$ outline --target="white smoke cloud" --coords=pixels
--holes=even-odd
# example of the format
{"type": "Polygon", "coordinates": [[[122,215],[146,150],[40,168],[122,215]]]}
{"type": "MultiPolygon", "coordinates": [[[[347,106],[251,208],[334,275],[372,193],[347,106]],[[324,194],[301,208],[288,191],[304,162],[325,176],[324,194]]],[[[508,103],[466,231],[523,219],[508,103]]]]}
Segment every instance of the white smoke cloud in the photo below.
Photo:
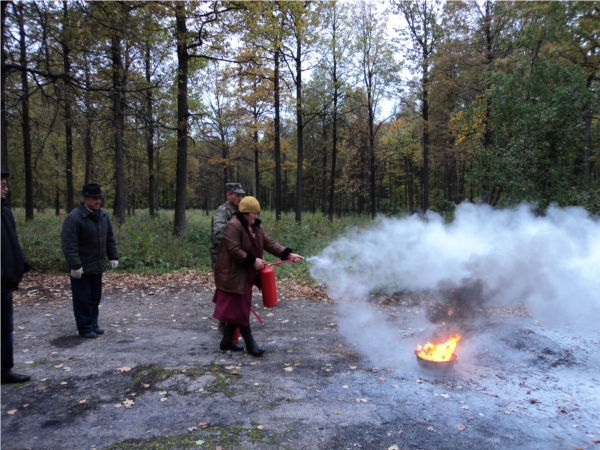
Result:
{"type": "Polygon", "coordinates": [[[496,210],[488,206],[465,203],[457,207],[454,221],[447,225],[438,214],[429,212],[425,221],[415,215],[404,219],[380,219],[371,229],[353,229],[326,247],[320,256],[309,259],[312,278],[327,285],[330,296],[340,304],[356,308],[372,291],[391,294],[395,292],[435,290],[441,281],[451,281],[458,285],[466,278],[482,280],[484,289],[483,294],[488,305],[501,306],[523,302],[536,317],[549,322],[553,319],[583,326],[595,326],[600,315],[600,221],[578,207],[564,208],[550,207],[543,216],[536,216],[527,204],[512,209],[496,210]]]}

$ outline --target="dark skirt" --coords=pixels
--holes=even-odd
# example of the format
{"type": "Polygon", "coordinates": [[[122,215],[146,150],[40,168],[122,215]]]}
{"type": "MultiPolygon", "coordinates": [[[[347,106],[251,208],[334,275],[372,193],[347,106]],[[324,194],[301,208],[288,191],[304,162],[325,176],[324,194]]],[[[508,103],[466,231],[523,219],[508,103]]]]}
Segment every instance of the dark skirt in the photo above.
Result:
{"type": "Polygon", "coordinates": [[[247,277],[243,294],[231,293],[223,291],[217,288],[212,301],[216,304],[213,316],[218,320],[222,322],[226,322],[239,325],[248,326],[252,297],[253,278],[247,277]]]}

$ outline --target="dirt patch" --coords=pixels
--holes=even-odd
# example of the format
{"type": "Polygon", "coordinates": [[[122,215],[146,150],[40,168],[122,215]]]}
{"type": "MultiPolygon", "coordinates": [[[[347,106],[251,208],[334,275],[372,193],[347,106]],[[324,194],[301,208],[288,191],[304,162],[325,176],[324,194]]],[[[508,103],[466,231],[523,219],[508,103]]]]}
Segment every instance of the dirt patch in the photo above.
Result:
{"type": "Polygon", "coordinates": [[[106,332],[99,340],[86,340],[76,336],[67,277],[29,276],[15,301],[15,371],[32,375],[31,383],[2,386],[2,449],[69,449],[76,448],[147,449],[236,448],[294,449],[419,448],[592,448],[600,438],[600,364],[599,335],[583,335],[576,330],[546,327],[520,311],[496,310],[458,328],[464,336],[457,351],[459,362],[450,376],[436,377],[421,372],[412,349],[429,339],[436,330],[424,325],[428,298],[407,294],[392,298],[374,297],[369,303],[382,324],[393,330],[393,345],[368,341],[368,329],[344,329],[343,315],[321,290],[284,283],[280,286],[280,303],[276,308],[263,309],[258,291],[252,301],[266,325],[251,322],[256,340],[267,350],[263,359],[241,353],[228,354],[217,350],[220,337],[211,315],[213,288],[209,274],[189,273],[147,277],[114,274],[106,278],[100,321],[106,332]]]}

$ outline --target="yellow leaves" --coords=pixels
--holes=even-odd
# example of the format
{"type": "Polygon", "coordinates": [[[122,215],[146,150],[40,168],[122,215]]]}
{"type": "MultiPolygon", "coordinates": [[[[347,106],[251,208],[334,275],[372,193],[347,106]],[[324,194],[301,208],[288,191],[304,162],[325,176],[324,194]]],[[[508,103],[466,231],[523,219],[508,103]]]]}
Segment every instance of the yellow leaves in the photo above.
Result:
{"type": "Polygon", "coordinates": [[[201,422],[197,425],[201,428],[207,428],[209,425],[209,423],[207,422],[201,422]]]}

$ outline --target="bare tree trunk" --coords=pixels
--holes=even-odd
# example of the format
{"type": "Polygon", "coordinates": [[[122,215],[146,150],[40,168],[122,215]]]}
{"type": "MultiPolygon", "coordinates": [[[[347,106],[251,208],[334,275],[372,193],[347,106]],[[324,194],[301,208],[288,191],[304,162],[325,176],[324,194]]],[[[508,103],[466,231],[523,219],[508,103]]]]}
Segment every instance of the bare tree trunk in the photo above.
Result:
{"type": "MultiPolygon", "coordinates": [[[[154,156],[154,128],[152,91],[149,87],[146,93],[147,142],[146,146],[148,161],[148,196],[149,212],[150,216],[155,216],[155,179],[154,156]]],[[[145,64],[145,69],[146,81],[150,87],[151,81],[151,49],[149,43],[146,47],[145,64]]]]}
{"type": "MultiPolygon", "coordinates": [[[[92,182],[95,178],[95,172],[93,168],[93,153],[92,130],[92,119],[91,104],[87,95],[84,97],[85,111],[85,117],[86,121],[85,126],[84,142],[85,158],[85,184],[92,182]]],[[[89,63],[86,59],[85,74],[85,78],[86,88],[90,87],[90,82],[89,63]]]]}
{"type": "Polygon", "coordinates": [[[2,168],[8,170],[8,151],[7,128],[6,105],[5,86],[8,73],[6,67],[6,61],[8,57],[7,53],[5,51],[5,22],[7,13],[6,9],[10,2],[0,2],[1,6],[1,66],[1,116],[1,155],[0,164],[2,168]]]}
{"type": "Polygon", "coordinates": [[[185,5],[183,2],[176,2],[177,53],[178,60],[177,91],[177,138],[176,189],[176,193],[174,225],[174,233],[178,236],[183,236],[185,232],[185,221],[187,178],[188,131],[188,99],[187,95],[188,85],[188,74],[189,56],[187,46],[187,39],[186,35],[187,31],[185,5]]]}
{"type": "Polygon", "coordinates": [[[589,186],[591,179],[591,171],[592,167],[591,156],[591,129],[593,114],[589,102],[586,102],[584,106],[584,138],[585,142],[584,155],[584,170],[585,168],[584,177],[584,183],[589,186]]]}
{"type": "MultiPolygon", "coordinates": [[[[254,153],[254,167],[255,179],[254,194],[255,198],[260,199],[260,181],[259,158],[259,140],[258,131],[253,132],[253,140],[255,148],[254,153]]],[[[255,121],[257,122],[257,117],[255,121]]]]}
{"type": "MultiPolygon", "coordinates": [[[[337,156],[338,118],[338,111],[339,89],[337,75],[337,55],[334,48],[333,55],[333,70],[332,79],[334,88],[333,97],[332,126],[332,156],[330,181],[329,204],[329,219],[332,223],[335,209],[335,189],[337,156]]],[[[334,40],[335,42],[336,31],[334,23],[334,40]]]]}
{"type": "MultiPolygon", "coordinates": [[[[66,210],[67,214],[74,209],[73,166],[73,147],[72,124],[72,106],[71,101],[72,97],[67,82],[65,82],[64,89],[64,107],[65,129],[66,151],[66,210]]],[[[70,47],[69,48],[70,27],[69,22],[68,3],[63,1],[63,25],[62,42],[64,75],[68,78],[71,74],[70,47]]]]}
{"type": "Polygon", "coordinates": [[[113,109],[114,107],[113,116],[115,132],[115,195],[113,215],[120,224],[124,224],[126,219],[126,201],[125,184],[124,161],[124,145],[123,141],[124,133],[124,112],[122,92],[123,88],[123,71],[121,42],[118,36],[114,35],[112,38],[111,53],[112,59],[113,83],[113,109]]]}
{"type": "Polygon", "coordinates": [[[32,159],[32,147],[30,135],[29,93],[28,77],[27,68],[28,67],[27,54],[26,36],[24,14],[24,3],[20,2],[17,4],[18,14],[20,51],[21,79],[23,93],[22,102],[22,130],[24,158],[25,176],[25,214],[26,220],[33,220],[34,216],[33,205],[33,182],[32,159]]]}
{"type": "Polygon", "coordinates": [[[374,131],[374,116],[373,105],[372,90],[371,88],[373,84],[371,78],[372,74],[369,73],[369,80],[367,92],[368,118],[368,127],[369,131],[368,140],[368,145],[370,176],[370,202],[372,219],[375,219],[377,209],[376,208],[376,176],[375,151],[374,138],[375,140],[374,131]]]}
{"type": "Polygon", "coordinates": [[[280,221],[281,219],[282,206],[281,183],[280,134],[280,94],[279,71],[279,64],[280,50],[278,47],[274,54],[274,101],[275,115],[274,119],[275,143],[274,155],[275,159],[275,171],[276,193],[275,197],[276,221],[280,221]]]}
{"type": "Polygon", "coordinates": [[[302,219],[303,199],[303,128],[302,89],[301,39],[298,35],[296,42],[296,56],[295,60],[296,66],[296,103],[297,125],[297,172],[296,195],[296,211],[295,218],[296,222],[300,223],[302,219]]]}

